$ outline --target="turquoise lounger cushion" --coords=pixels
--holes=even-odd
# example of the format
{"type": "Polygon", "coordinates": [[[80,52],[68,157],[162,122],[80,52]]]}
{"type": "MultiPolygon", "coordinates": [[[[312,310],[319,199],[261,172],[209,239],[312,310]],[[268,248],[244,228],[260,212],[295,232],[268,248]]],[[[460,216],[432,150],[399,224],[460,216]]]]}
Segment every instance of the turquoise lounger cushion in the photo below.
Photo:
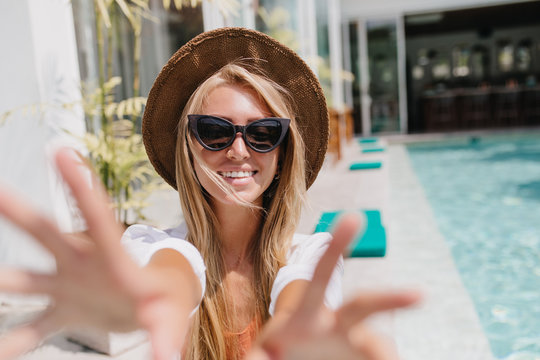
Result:
{"type": "Polygon", "coordinates": [[[366,153],[383,152],[384,150],[384,148],[380,147],[371,147],[369,148],[364,148],[362,149],[362,153],[366,153]]]}
{"type": "MultiPolygon", "coordinates": [[[[367,223],[364,232],[358,235],[356,239],[353,240],[349,247],[350,253],[349,257],[381,257],[385,256],[386,250],[386,234],[385,229],[381,222],[381,218],[380,211],[376,210],[359,210],[364,213],[367,223]]],[[[335,211],[333,212],[324,212],[321,217],[316,227],[314,232],[322,232],[331,231],[335,221],[343,211],[335,211]]]]}
{"type": "Polygon", "coordinates": [[[360,138],[358,141],[360,144],[373,143],[377,142],[379,140],[376,138],[360,138]]]}
{"type": "Polygon", "coordinates": [[[382,167],[382,163],[379,161],[374,161],[370,162],[356,162],[350,165],[350,170],[356,170],[373,169],[377,169],[382,167]]]}

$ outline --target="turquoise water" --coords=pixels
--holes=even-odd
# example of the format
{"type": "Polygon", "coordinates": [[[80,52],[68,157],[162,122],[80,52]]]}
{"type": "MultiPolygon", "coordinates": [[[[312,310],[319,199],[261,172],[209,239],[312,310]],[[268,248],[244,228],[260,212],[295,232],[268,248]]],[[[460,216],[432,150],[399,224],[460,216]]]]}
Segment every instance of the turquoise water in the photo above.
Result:
{"type": "Polygon", "coordinates": [[[415,144],[408,146],[410,158],[432,208],[439,227],[450,247],[464,284],[473,299],[481,322],[495,356],[500,359],[540,360],[540,134],[526,136],[466,138],[444,142],[415,144]]]}

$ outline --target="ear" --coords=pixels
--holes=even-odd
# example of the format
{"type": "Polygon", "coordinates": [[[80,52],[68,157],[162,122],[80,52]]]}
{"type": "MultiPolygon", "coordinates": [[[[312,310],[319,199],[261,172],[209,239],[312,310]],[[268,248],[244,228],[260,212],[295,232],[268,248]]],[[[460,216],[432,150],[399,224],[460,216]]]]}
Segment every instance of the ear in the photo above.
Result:
{"type": "Polygon", "coordinates": [[[277,168],[273,180],[276,181],[280,179],[281,171],[281,169],[279,168],[277,168]]]}

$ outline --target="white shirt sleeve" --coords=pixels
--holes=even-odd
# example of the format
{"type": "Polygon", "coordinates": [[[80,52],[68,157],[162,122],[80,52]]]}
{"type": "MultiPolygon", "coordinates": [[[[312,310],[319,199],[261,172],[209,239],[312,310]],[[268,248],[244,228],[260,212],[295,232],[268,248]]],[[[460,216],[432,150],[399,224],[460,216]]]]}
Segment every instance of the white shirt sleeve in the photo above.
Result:
{"type": "MultiPolygon", "coordinates": [[[[146,266],[154,254],[161,249],[172,249],[177,251],[184,256],[189,263],[200,282],[202,291],[201,300],[204,295],[206,286],[206,277],[205,273],[206,269],[202,256],[196,247],[184,239],[187,233],[187,231],[183,225],[177,228],[166,230],[161,230],[145,225],[136,224],[129,227],[124,233],[122,237],[122,243],[125,249],[140,266],[146,266]]],[[[199,308],[197,306],[193,313],[199,308]]]]}
{"type": "MultiPolygon", "coordinates": [[[[269,308],[270,316],[274,315],[276,300],[283,289],[290,283],[295,280],[311,280],[315,269],[318,262],[326,250],[332,238],[331,234],[327,233],[318,233],[311,235],[295,235],[288,256],[288,263],[279,270],[271,291],[271,302],[269,308]]],[[[343,257],[340,257],[326,289],[324,302],[327,307],[332,309],[336,309],[342,304],[342,280],[344,265],[343,257]]]]}

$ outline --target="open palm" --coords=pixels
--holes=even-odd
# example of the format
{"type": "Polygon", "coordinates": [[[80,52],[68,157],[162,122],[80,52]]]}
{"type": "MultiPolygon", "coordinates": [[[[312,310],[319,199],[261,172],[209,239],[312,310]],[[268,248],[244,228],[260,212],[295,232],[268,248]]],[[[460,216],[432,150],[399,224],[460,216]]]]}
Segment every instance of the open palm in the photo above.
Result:
{"type": "Polygon", "coordinates": [[[81,171],[82,164],[69,149],[58,151],[56,158],[58,169],[69,186],[87,223],[88,231],[84,239],[61,233],[51,221],[34,210],[27,204],[5,189],[0,189],[0,214],[31,235],[55,257],[57,270],[55,274],[40,274],[21,270],[0,269],[0,292],[24,294],[44,294],[50,297],[50,306],[35,320],[29,324],[11,331],[0,339],[0,360],[13,358],[33,348],[47,336],[67,328],[85,326],[111,331],[129,331],[141,328],[148,330],[153,346],[155,360],[170,359],[175,351],[180,348],[187,328],[190,309],[180,306],[182,294],[167,282],[167,277],[158,276],[152,268],[139,268],[124,250],[120,242],[123,229],[116,221],[109,206],[106,193],[101,186],[90,187],[87,179],[81,171]]]}
{"type": "Polygon", "coordinates": [[[394,349],[382,338],[371,332],[362,322],[373,313],[411,305],[418,300],[418,294],[413,292],[387,293],[364,293],[355,297],[334,312],[323,305],[325,290],[339,257],[356,233],[359,226],[359,218],[354,215],[346,215],[338,224],[334,233],[332,242],[318,263],[312,279],[303,295],[298,307],[291,314],[281,318],[277,316],[269,321],[251,352],[247,357],[248,360],[295,360],[306,359],[315,360],[338,359],[342,360],[353,359],[385,360],[398,359],[394,349]]]}

